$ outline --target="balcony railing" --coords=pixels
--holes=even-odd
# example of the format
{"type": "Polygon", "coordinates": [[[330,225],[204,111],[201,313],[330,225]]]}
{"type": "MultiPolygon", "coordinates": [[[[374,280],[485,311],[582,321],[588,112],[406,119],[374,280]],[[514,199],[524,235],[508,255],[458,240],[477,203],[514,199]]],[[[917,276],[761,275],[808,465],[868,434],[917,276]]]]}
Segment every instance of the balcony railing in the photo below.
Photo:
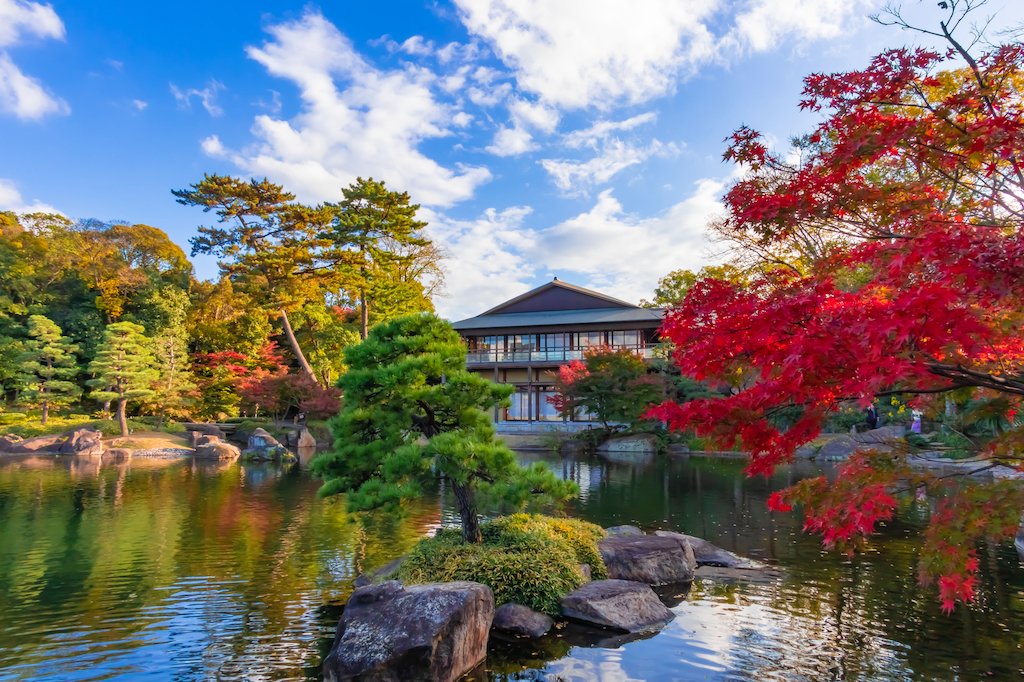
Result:
{"type": "MultiPolygon", "coordinates": [[[[469,350],[467,356],[467,364],[498,363],[524,363],[567,362],[574,360],[582,360],[584,352],[582,349],[559,349],[557,350],[536,351],[518,350],[512,351],[490,350],[469,350]]],[[[638,355],[646,359],[652,358],[654,346],[645,346],[641,347],[627,346],[638,355]]]]}

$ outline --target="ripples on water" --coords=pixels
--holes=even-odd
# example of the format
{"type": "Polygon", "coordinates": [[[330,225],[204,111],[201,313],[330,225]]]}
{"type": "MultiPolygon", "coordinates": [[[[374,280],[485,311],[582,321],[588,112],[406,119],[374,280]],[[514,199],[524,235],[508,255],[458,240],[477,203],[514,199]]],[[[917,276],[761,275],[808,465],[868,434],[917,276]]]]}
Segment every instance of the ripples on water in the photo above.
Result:
{"type": "MultiPolygon", "coordinates": [[[[406,552],[419,537],[458,520],[443,490],[416,503],[405,518],[348,517],[340,500],[316,500],[317,483],[299,468],[138,461],[110,466],[67,458],[31,457],[0,460],[0,680],[314,680],[355,576],[406,552]]],[[[567,511],[605,526],[624,523],[689,532],[781,567],[781,579],[738,580],[712,572],[699,578],[674,609],[678,618],[659,635],[608,649],[594,646],[594,634],[568,629],[527,646],[494,642],[482,680],[809,680],[1012,680],[1024,678],[1021,629],[1024,624],[1024,574],[1011,545],[979,548],[986,578],[978,602],[947,617],[940,614],[933,592],[915,585],[918,522],[928,514],[927,502],[910,502],[864,555],[851,560],[822,552],[816,540],[799,534],[799,518],[766,512],[767,494],[817,470],[785,470],[770,481],[744,479],[738,461],[661,462],[645,470],[568,459],[550,463],[557,472],[580,483],[582,495],[567,511]]]]}

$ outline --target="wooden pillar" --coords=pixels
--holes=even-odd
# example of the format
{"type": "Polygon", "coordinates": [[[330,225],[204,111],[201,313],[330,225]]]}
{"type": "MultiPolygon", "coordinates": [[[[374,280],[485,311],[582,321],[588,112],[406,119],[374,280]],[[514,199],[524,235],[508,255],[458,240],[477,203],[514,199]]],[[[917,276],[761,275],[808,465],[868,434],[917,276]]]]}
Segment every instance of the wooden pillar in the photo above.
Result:
{"type": "MultiPolygon", "coordinates": [[[[495,364],[493,378],[494,383],[499,383],[499,372],[497,364],[495,364]]],[[[499,412],[501,408],[499,406],[495,406],[494,411],[494,421],[496,424],[499,420],[499,412]]]]}
{"type": "Polygon", "coordinates": [[[527,411],[528,423],[533,423],[533,370],[529,364],[527,367],[527,411]]]}

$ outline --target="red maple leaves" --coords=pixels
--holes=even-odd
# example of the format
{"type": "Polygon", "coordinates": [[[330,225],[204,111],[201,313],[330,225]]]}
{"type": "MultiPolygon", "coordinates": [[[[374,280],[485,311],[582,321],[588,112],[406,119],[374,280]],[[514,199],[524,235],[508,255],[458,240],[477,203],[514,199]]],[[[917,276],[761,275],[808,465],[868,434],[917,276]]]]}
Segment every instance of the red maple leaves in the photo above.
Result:
{"type": "MultiPolygon", "coordinates": [[[[830,113],[806,141],[799,164],[786,163],[750,128],[738,129],[724,158],[749,166],[750,172],[727,192],[725,229],[745,243],[765,248],[790,243],[799,231],[826,234],[835,247],[797,266],[764,264],[761,276],[746,288],[710,278],[694,284],[685,300],[667,314],[661,332],[676,346],[674,361],[685,374],[739,388],[732,397],[656,405],[646,413],[678,430],[692,429],[724,446],[750,452],[749,474],[768,473],[818,435],[826,419],[845,401],[857,400],[865,406],[878,395],[910,394],[922,410],[954,389],[972,388],[980,398],[1000,396],[1013,416],[1024,393],[1024,178],[1018,161],[1024,151],[1024,105],[1018,88],[1024,81],[1024,47],[1016,44],[993,50],[966,68],[954,68],[950,56],[922,50],[893,50],[879,55],[865,71],[807,77],[803,108],[830,113]],[[779,428],[776,414],[797,409],[798,415],[788,428],[779,428]]],[[[944,608],[972,597],[977,566],[971,545],[977,538],[1013,535],[1024,503],[1019,485],[987,486],[970,482],[950,491],[939,478],[915,475],[896,452],[855,455],[842,467],[837,480],[810,479],[773,496],[769,506],[780,511],[803,503],[807,530],[821,534],[827,546],[851,550],[863,544],[878,522],[891,518],[897,506],[896,491],[925,488],[945,499],[927,532],[921,567],[922,580],[937,580],[944,608]]],[[[987,453],[1012,466],[1024,439],[1019,429],[1008,429],[994,439],[987,453]]]]}

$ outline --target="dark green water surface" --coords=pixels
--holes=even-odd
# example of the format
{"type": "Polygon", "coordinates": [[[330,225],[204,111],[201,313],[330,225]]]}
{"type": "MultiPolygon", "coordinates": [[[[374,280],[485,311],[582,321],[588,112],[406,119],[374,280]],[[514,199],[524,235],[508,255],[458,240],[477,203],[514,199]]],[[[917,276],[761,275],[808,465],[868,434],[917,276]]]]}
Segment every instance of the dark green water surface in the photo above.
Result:
{"type": "MultiPolygon", "coordinates": [[[[209,465],[183,460],[107,465],[67,457],[0,458],[0,680],[316,680],[354,576],[405,553],[417,539],[456,519],[444,490],[419,501],[405,518],[347,517],[342,500],[316,500],[317,483],[300,467],[209,465]]],[[[677,619],[656,637],[617,645],[563,631],[529,647],[494,641],[480,680],[640,680],[1024,680],[1024,572],[1012,545],[978,547],[984,578],[978,601],[948,617],[940,613],[933,591],[916,585],[919,522],[929,514],[928,501],[910,501],[863,555],[852,559],[823,552],[817,539],[801,534],[798,515],[769,513],[764,505],[769,493],[819,469],[783,469],[771,480],[744,478],[741,461],[693,459],[688,462],[660,462],[643,469],[584,460],[550,460],[552,468],[579,483],[583,492],[566,512],[605,526],[625,523],[687,532],[779,567],[781,577],[739,580],[714,574],[700,576],[674,609],[677,619]]]]}

